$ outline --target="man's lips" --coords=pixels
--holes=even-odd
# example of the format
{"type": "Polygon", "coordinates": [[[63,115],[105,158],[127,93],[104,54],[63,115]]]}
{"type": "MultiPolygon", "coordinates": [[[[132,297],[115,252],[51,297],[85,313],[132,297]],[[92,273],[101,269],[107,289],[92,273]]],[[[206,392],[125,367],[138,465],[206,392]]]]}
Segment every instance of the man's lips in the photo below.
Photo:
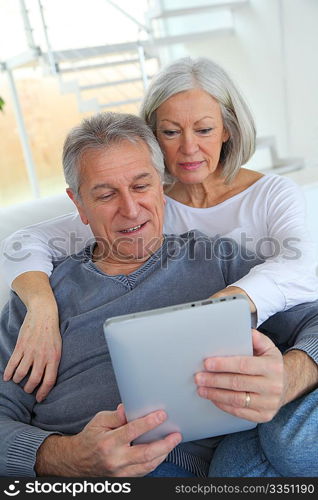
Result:
{"type": "Polygon", "coordinates": [[[139,225],[131,226],[131,227],[120,230],[118,231],[122,234],[135,234],[141,231],[147,223],[149,221],[146,221],[146,222],[138,224],[139,225]]]}
{"type": "Polygon", "coordinates": [[[200,167],[205,162],[201,161],[195,161],[191,162],[178,162],[178,166],[186,170],[194,170],[200,167]]]}

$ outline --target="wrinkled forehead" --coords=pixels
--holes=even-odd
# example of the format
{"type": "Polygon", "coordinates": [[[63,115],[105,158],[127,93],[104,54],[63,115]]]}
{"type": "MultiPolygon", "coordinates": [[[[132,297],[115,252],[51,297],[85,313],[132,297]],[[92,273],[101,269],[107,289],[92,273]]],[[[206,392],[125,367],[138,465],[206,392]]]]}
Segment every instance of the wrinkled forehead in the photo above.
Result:
{"type": "Polygon", "coordinates": [[[128,182],[140,176],[144,175],[159,177],[158,173],[153,164],[152,157],[148,146],[144,141],[140,140],[133,142],[127,140],[96,148],[88,148],[82,153],[79,167],[80,185],[92,186],[97,183],[103,182],[107,182],[108,184],[124,182],[128,182]]]}

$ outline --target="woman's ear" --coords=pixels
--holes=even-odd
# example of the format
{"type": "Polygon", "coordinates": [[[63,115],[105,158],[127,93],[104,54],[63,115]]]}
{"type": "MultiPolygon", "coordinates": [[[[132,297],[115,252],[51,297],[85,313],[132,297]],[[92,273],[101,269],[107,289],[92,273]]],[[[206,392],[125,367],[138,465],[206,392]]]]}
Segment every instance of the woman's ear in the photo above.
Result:
{"type": "Polygon", "coordinates": [[[228,129],[223,128],[223,135],[222,139],[223,143],[227,142],[227,141],[230,137],[230,135],[228,131],[226,130],[228,129]]]}

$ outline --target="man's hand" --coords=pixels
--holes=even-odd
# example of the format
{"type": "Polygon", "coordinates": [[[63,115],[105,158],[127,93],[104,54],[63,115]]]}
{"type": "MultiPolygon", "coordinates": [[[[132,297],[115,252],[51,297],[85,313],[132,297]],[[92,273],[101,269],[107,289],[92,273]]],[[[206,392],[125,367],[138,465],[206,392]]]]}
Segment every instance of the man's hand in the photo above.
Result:
{"type": "Polygon", "coordinates": [[[234,286],[229,286],[212,295],[210,298],[214,298],[225,297],[231,295],[240,294],[244,295],[247,299],[250,307],[250,311],[251,313],[255,313],[256,312],[256,308],[254,303],[249,296],[242,288],[234,286]]]}
{"type": "Polygon", "coordinates": [[[205,360],[204,365],[206,371],[195,374],[195,381],[198,386],[198,394],[202,397],[208,399],[221,409],[236,416],[259,423],[270,421],[276,414],[285,402],[285,394],[287,390],[288,380],[285,375],[283,357],[280,352],[269,338],[256,330],[252,330],[254,356],[211,357],[205,360]]]}
{"type": "Polygon", "coordinates": [[[116,411],[111,412],[105,411],[98,413],[85,427],[81,432],[74,436],[49,436],[40,447],[38,451],[35,469],[38,475],[42,475],[77,477],[96,477],[100,476],[119,477],[132,477],[143,476],[151,472],[165,459],[168,454],[181,440],[181,433],[173,433],[160,440],[147,444],[138,444],[131,447],[131,442],[139,436],[161,424],[167,417],[164,411],[152,412],[146,416],[127,423],[124,411],[123,405],[119,405],[116,411]]]}

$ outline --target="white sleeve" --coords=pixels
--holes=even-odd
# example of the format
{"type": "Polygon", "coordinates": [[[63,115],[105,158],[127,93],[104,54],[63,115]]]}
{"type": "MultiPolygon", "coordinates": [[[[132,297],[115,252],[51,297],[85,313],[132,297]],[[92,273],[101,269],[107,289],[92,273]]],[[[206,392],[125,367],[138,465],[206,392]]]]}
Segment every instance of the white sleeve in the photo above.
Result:
{"type": "Polygon", "coordinates": [[[316,249],[307,226],[305,199],[300,187],[290,179],[282,177],[272,186],[263,202],[262,210],[266,210],[267,233],[266,237],[272,246],[272,255],[266,257],[265,262],[252,268],[247,275],[232,285],[243,288],[251,298],[256,306],[258,318],[257,325],[261,324],[268,318],[277,312],[288,309],[298,304],[313,301],[318,298],[318,281],[316,273],[316,249]]]}
{"type": "Polygon", "coordinates": [[[9,286],[16,277],[25,272],[32,271],[41,271],[50,276],[53,268],[53,261],[61,259],[67,256],[78,252],[94,240],[90,227],[83,224],[77,212],[61,216],[36,224],[29,226],[17,231],[3,241],[0,254],[0,271],[9,286]]]}

